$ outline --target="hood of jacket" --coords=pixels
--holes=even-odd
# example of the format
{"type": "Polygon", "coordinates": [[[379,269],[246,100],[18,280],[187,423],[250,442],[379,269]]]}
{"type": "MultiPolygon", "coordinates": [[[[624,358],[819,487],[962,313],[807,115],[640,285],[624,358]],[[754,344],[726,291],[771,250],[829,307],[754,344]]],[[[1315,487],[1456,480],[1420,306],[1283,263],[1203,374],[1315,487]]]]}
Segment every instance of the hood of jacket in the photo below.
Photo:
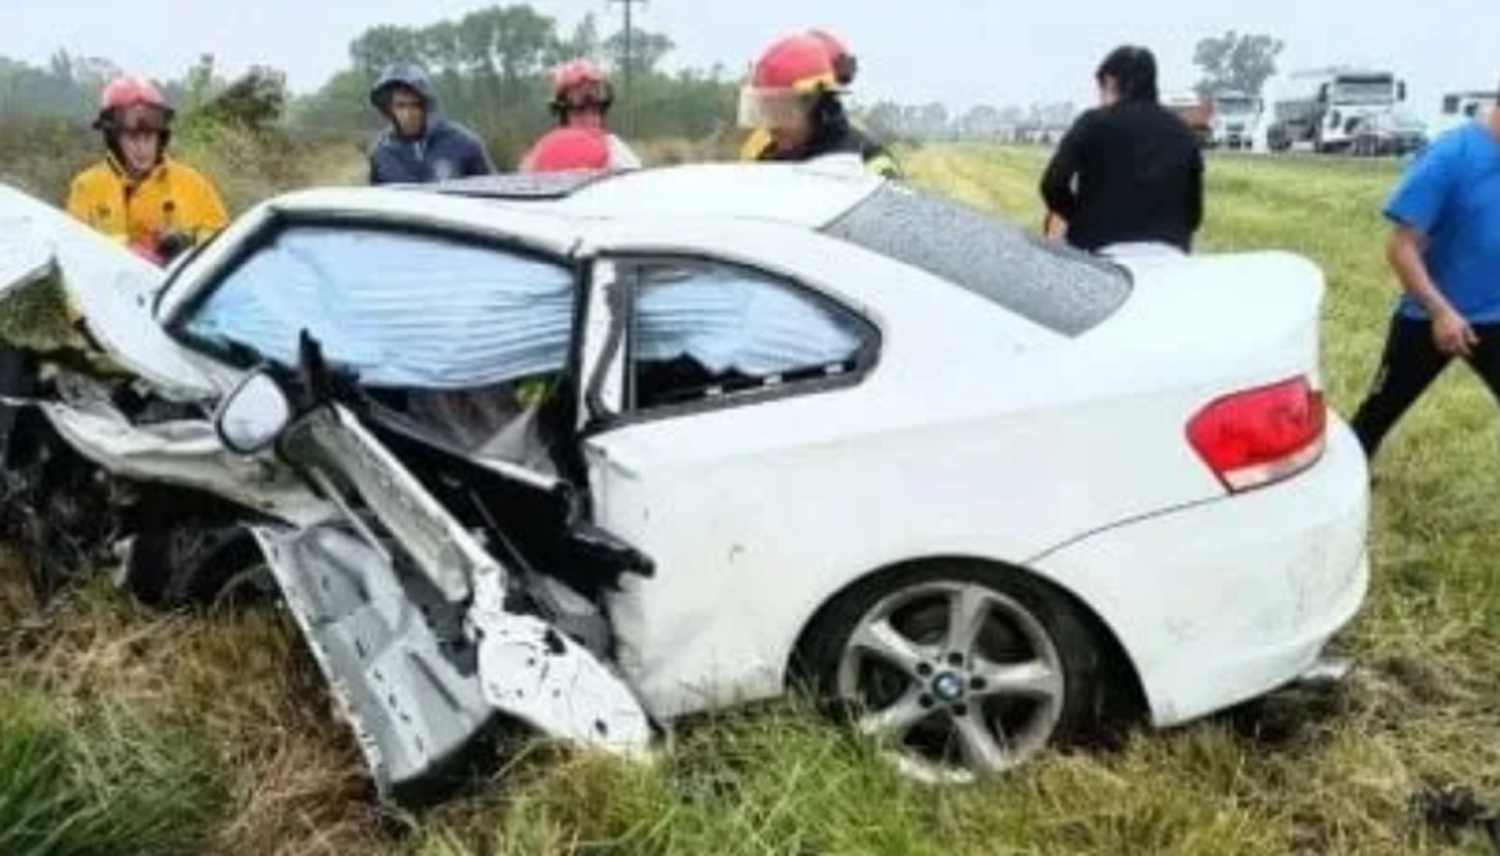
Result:
{"type": "Polygon", "coordinates": [[[416,92],[423,102],[427,128],[425,133],[430,134],[432,128],[439,124],[439,108],[438,101],[429,76],[425,70],[418,65],[406,63],[393,65],[385,69],[370,90],[369,99],[371,103],[387,120],[394,121],[385,104],[385,97],[389,89],[396,86],[404,86],[416,92]]]}

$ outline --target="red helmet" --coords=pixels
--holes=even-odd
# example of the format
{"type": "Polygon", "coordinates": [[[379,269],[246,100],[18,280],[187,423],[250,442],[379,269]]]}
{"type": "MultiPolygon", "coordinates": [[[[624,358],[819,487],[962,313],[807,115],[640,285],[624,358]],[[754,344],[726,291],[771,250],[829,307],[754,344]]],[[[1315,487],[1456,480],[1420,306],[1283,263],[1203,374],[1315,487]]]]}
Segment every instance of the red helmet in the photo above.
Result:
{"type": "Polygon", "coordinates": [[[107,131],[140,130],[165,131],[175,114],[159,88],[145,78],[127,75],[115,78],[106,85],[101,93],[99,112],[94,124],[94,128],[107,131]]]}
{"type": "Polygon", "coordinates": [[[790,90],[802,93],[812,93],[820,89],[835,91],[838,87],[829,51],[819,39],[808,34],[796,34],[776,41],[764,51],[753,67],[751,85],[755,88],[765,90],[790,90]]]}
{"type": "Polygon", "coordinates": [[[602,111],[607,111],[613,102],[613,88],[605,72],[587,59],[577,59],[557,67],[553,75],[553,101],[551,106],[555,112],[562,114],[568,111],[593,106],[602,111]]]}
{"type": "Polygon", "coordinates": [[[538,140],[524,158],[521,167],[522,172],[549,172],[579,170],[608,170],[612,164],[611,150],[604,132],[594,128],[574,127],[561,127],[552,130],[538,140]]]}
{"type": "Polygon", "coordinates": [[[777,128],[795,121],[795,116],[805,113],[811,100],[825,93],[835,93],[841,90],[829,52],[820,40],[805,33],[783,37],[767,48],[753,66],[749,81],[741,91],[739,118],[741,127],[758,128],[777,128]]]}
{"type": "Polygon", "coordinates": [[[827,51],[833,64],[836,79],[840,86],[849,86],[858,72],[857,59],[844,42],[826,30],[816,28],[808,30],[807,34],[818,40],[827,51]]]}

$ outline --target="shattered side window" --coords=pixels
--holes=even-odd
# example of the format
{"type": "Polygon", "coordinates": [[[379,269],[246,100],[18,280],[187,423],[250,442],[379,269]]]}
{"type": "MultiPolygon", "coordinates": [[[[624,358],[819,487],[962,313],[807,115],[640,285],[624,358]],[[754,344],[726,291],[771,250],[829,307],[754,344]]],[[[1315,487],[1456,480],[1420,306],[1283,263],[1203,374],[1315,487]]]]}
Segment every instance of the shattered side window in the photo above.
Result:
{"type": "Polygon", "coordinates": [[[762,273],[737,266],[705,261],[676,260],[635,263],[630,346],[632,405],[637,409],[714,398],[735,392],[839,375],[854,370],[870,342],[869,327],[850,311],[788,283],[762,273]]]}
{"type": "Polygon", "coordinates": [[[344,224],[286,226],[232,271],[185,323],[187,335],[227,351],[247,346],[263,357],[288,365],[296,365],[300,332],[305,327],[320,341],[327,360],[357,370],[364,385],[440,390],[468,389],[561,371],[565,364],[570,340],[575,284],[572,271],[563,265],[493,246],[434,235],[344,224]]]}
{"type": "Polygon", "coordinates": [[[1033,322],[1070,337],[1083,333],[1114,313],[1128,298],[1133,283],[1121,267],[1061,244],[1045,240],[977,208],[915,188],[890,184],[822,230],[826,233],[940,277],[980,295],[1033,322]]]}

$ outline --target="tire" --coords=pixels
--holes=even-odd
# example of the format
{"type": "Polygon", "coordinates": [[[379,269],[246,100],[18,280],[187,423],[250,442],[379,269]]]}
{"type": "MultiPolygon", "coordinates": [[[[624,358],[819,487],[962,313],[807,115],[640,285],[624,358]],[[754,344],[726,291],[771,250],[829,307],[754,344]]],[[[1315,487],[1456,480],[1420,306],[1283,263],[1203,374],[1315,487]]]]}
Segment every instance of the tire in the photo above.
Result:
{"type": "Polygon", "coordinates": [[[878,738],[905,774],[930,783],[962,783],[1015,768],[1043,749],[1094,734],[1105,716],[1109,655],[1090,618],[1069,596],[1023,571],[978,562],[940,561],[898,568],[860,582],[825,606],[809,625],[799,645],[792,677],[808,686],[837,718],[852,722],[859,731],[878,738]],[[963,622],[976,631],[956,637],[957,645],[944,642],[953,632],[953,610],[984,623],[963,622]]]}
{"type": "Polygon", "coordinates": [[[167,610],[189,607],[236,606],[264,601],[273,596],[275,590],[258,543],[248,529],[235,524],[188,523],[171,529],[151,528],[138,534],[124,567],[121,584],[135,599],[150,607],[167,610]]]}

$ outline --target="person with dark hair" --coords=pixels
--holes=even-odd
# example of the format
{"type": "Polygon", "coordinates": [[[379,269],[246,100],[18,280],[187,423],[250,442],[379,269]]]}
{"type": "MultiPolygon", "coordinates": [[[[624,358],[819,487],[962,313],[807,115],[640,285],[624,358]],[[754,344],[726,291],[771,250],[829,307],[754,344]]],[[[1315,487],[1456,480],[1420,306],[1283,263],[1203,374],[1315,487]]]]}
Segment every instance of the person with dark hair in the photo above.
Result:
{"type": "Polygon", "coordinates": [[[840,97],[846,86],[839,80],[854,69],[836,64],[825,42],[815,35],[801,33],[780,39],[765,50],[752,69],[751,78],[742,89],[739,116],[741,127],[755,131],[763,129],[766,144],[752,151],[748,146],[742,153],[743,159],[763,161],[804,161],[828,155],[844,154],[857,156],[867,169],[889,178],[901,178],[902,172],[890,152],[879,142],[851,122],[840,97]]]}
{"type": "Polygon", "coordinates": [[[391,124],[377,139],[368,152],[369,183],[376,185],[395,183],[424,183],[494,173],[495,168],[482,141],[474,132],[439,113],[437,99],[427,74],[417,65],[397,64],[386,69],[369,92],[370,102],[391,124]]]}
{"type": "Polygon", "coordinates": [[[1101,104],[1080,116],[1062,139],[1042,178],[1039,188],[1050,215],[1049,228],[1078,248],[1096,252],[1119,243],[1164,243],[1190,253],[1193,239],[1203,220],[1203,159],[1198,139],[1180,118],[1159,103],[1156,62],[1150,50],[1127,45],[1110,52],[1095,73],[1101,104]]]}
{"type": "Polygon", "coordinates": [[[1385,255],[1403,290],[1392,317],[1384,350],[1370,391],[1350,422],[1368,457],[1373,460],[1385,436],[1456,356],[1465,359],[1495,396],[1500,399],[1500,96],[1490,111],[1442,134],[1418,155],[1383,210],[1392,225],[1385,255]]]}

